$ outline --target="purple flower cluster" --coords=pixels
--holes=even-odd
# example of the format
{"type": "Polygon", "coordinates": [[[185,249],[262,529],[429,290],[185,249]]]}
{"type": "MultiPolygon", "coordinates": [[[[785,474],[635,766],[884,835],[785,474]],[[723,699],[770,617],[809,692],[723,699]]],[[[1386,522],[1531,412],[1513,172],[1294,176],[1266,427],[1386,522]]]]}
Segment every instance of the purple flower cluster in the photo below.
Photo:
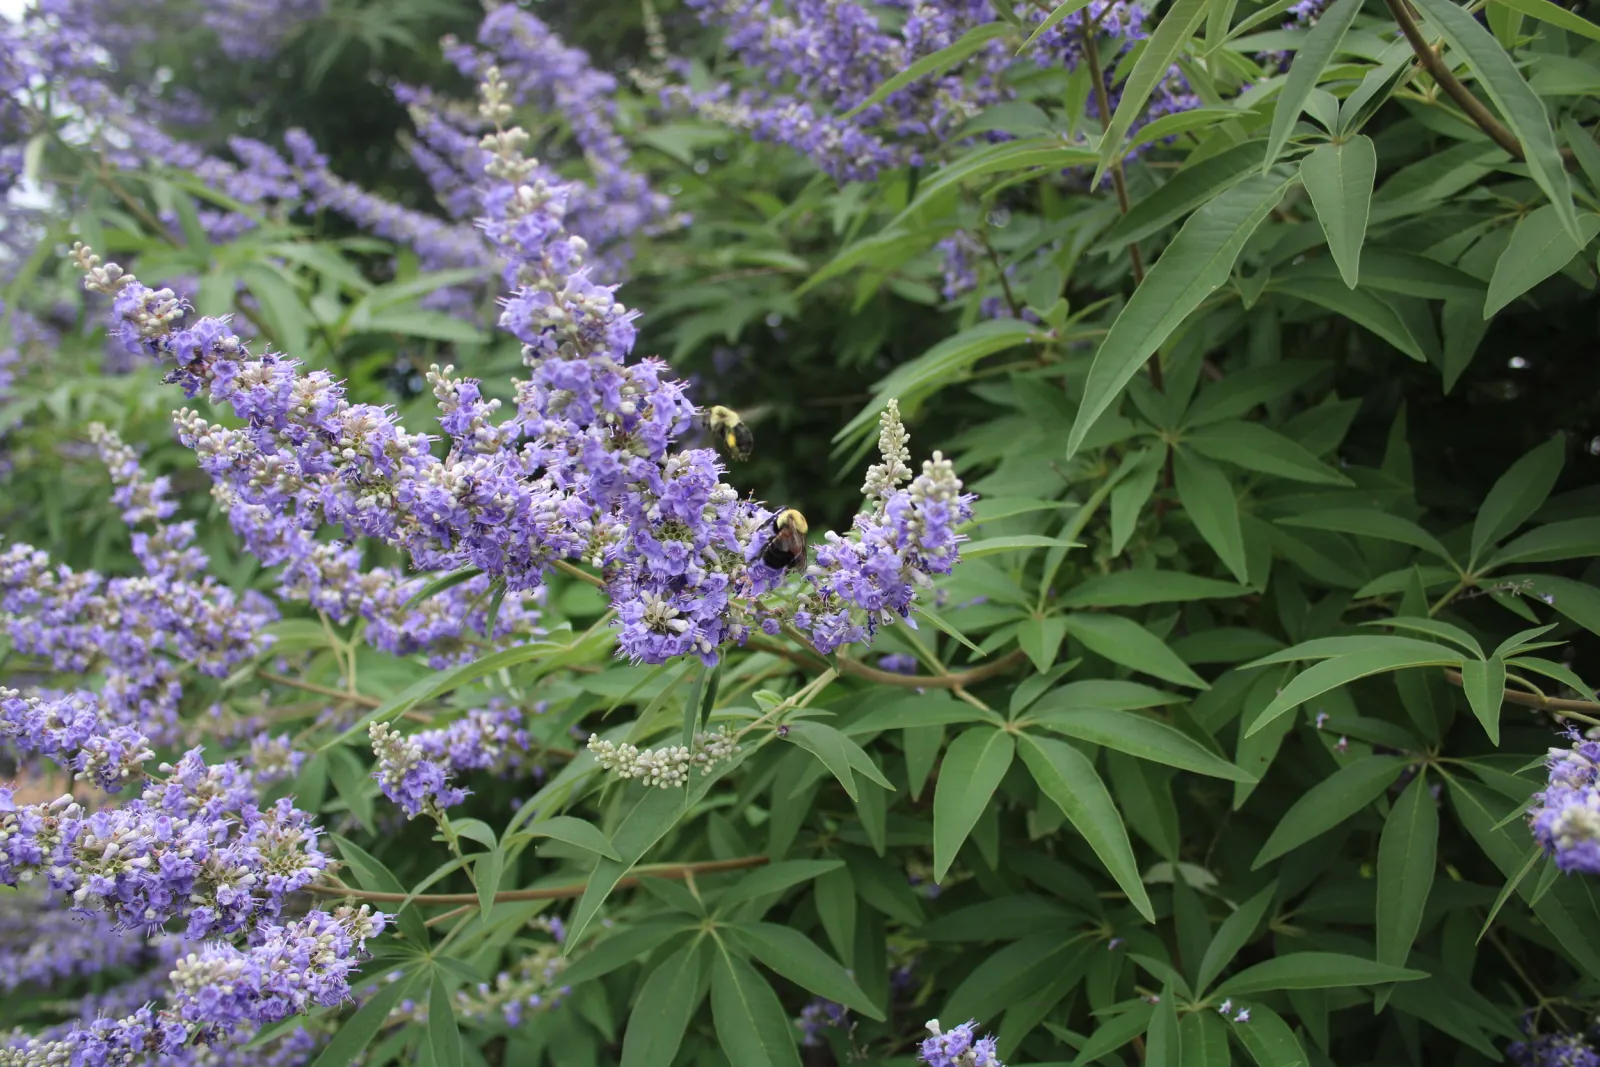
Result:
{"type": "Polygon", "coordinates": [[[87,914],[68,911],[58,896],[47,894],[39,887],[0,895],[0,990],[8,993],[24,985],[48,986],[63,980],[87,977],[115,967],[138,967],[153,957],[154,951],[149,939],[119,927],[110,916],[102,912],[87,914]]]}
{"type": "Polygon", "coordinates": [[[1600,874],[1600,740],[1585,738],[1573,732],[1573,746],[1567,749],[1551,748],[1548,758],[1549,780],[1545,789],[1534,797],[1528,813],[1532,835],[1562,871],[1600,874]]]}
{"type": "Polygon", "coordinates": [[[947,574],[958,560],[958,545],[964,538],[956,528],[971,517],[972,495],[964,493],[951,463],[936,452],[905,489],[899,486],[909,475],[909,455],[896,401],[891,401],[881,418],[880,451],[884,461],[870,469],[864,491],[874,508],[858,514],[848,537],[829,532],[805,578],[810,587],[801,597],[793,620],[822,652],[831,652],[842,644],[868,641],[880,625],[908,617],[917,591],[931,584],[931,575],[947,574]]]}
{"type": "Polygon", "coordinates": [[[501,774],[520,768],[533,753],[534,745],[521,725],[522,713],[512,708],[473,709],[444,727],[403,736],[382,722],[370,724],[369,735],[378,763],[374,776],[385,795],[412,818],[426,810],[435,814],[464,800],[468,791],[451,783],[456,776],[475,771],[488,771],[501,774]]]}
{"type": "Polygon", "coordinates": [[[303,23],[321,15],[326,6],[326,0],[212,0],[203,7],[201,21],[216,33],[221,50],[232,60],[258,60],[270,58],[291,30],[303,23]]]}
{"type": "Polygon", "coordinates": [[[996,1053],[996,1039],[992,1036],[976,1038],[977,1024],[973,1020],[953,1028],[947,1033],[942,1031],[939,1021],[935,1019],[926,1024],[931,1036],[922,1041],[919,1048],[919,1059],[930,1067],[1004,1067],[996,1053]]]}
{"type": "Polygon", "coordinates": [[[962,70],[922,78],[853,116],[846,117],[891,76],[958,40],[972,27],[995,20],[989,0],[885,4],[896,17],[891,19],[854,0],[798,0],[780,5],[772,0],[689,0],[704,23],[725,29],[724,46],[745,69],[761,72],[765,84],[739,91],[726,84],[704,93],[645,77],[640,84],[660,90],[667,101],[685,104],[709,118],[750,131],[754,136],[798,149],[840,181],[872,179],[882,169],[921,162],[925,150],[954,132],[979,110],[1003,98],[998,79],[1011,54],[1003,40],[992,41],[973,62],[979,73],[969,79],[962,70]]]}
{"type": "Polygon", "coordinates": [[[1533,1031],[1531,1014],[1523,1023],[1524,1039],[1511,1044],[1506,1048],[1507,1057],[1515,1067],[1600,1067],[1600,1051],[1589,1032],[1577,1033],[1556,1033],[1538,1034],[1533,1031]]]}

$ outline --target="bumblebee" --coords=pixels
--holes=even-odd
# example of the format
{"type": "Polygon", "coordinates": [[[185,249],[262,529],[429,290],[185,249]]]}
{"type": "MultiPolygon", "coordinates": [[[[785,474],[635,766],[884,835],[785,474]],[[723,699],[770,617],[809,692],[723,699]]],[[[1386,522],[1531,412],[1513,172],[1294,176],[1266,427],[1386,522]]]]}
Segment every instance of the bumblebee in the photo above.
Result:
{"type": "Polygon", "coordinates": [[[754,447],[753,434],[736,411],[724,406],[716,405],[707,409],[701,420],[717,439],[721,448],[734,459],[744,461],[748,459],[754,447]]]}
{"type": "Polygon", "coordinates": [[[772,520],[773,535],[764,548],[761,559],[765,565],[776,570],[784,570],[806,560],[808,525],[803,515],[794,509],[783,509],[772,520]]]}

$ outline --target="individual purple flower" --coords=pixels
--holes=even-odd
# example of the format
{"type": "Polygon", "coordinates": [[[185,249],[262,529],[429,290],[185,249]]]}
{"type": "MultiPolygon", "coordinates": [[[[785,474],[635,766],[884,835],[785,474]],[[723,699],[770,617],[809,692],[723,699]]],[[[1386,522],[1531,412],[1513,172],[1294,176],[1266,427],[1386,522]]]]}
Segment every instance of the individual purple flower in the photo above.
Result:
{"type": "Polygon", "coordinates": [[[804,1006],[795,1022],[801,1031],[800,1045],[807,1047],[819,1047],[824,1043],[823,1030],[844,1027],[848,1022],[848,1010],[844,1005],[816,996],[804,1006]]]}

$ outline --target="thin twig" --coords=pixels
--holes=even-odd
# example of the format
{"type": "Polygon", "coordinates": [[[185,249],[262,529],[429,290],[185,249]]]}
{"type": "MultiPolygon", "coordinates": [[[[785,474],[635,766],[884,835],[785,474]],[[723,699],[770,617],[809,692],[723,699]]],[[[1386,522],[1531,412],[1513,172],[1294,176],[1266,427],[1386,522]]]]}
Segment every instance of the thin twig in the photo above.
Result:
{"type": "MultiPolygon", "coordinates": [[[[1022,650],[1015,650],[994,662],[962,672],[940,675],[905,675],[874,668],[842,655],[836,656],[840,673],[883,684],[906,688],[951,689],[968,687],[1007,672],[1026,657],[1022,650]]],[[[826,669],[827,663],[819,654],[802,652],[761,641],[751,640],[750,647],[764,651],[813,670],[826,669]]]]}
{"type": "Polygon", "coordinates": [[[598,588],[605,588],[606,584],[603,579],[591,574],[564,560],[554,560],[552,566],[561,572],[598,588]]]}
{"type": "Polygon", "coordinates": [[[1015,319],[1022,319],[1022,308],[1014,294],[997,252],[987,234],[987,226],[979,227],[979,238],[997,274],[1006,301],[1015,319]]]}
{"type": "MultiPolygon", "coordinates": [[[[1103,132],[1109,129],[1112,115],[1110,101],[1097,46],[1087,25],[1080,25],[1080,35],[1090,66],[1090,73],[1103,132]]],[[[1114,190],[1121,215],[1127,215],[1131,207],[1121,157],[1112,162],[1111,173],[1114,190]]],[[[1146,272],[1137,242],[1129,242],[1127,247],[1135,285],[1142,284],[1146,272]]],[[[1158,360],[1152,359],[1149,364],[1153,383],[1159,391],[1162,387],[1162,375],[1158,360]]]]}
{"type": "MultiPolygon", "coordinates": [[[[1555,698],[1505,687],[1503,691],[1503,701],[1522,706],[1563,714],[1572,713],[1591,715],[1600,715],[1600,704],[1583,700],[1555,698]]],[[[1444,671],[1447,681],[1459,687],[1464,687],[1464,681],[1461,672],[1447,667],[1444,671]]]]}
{"type": "Polygon", "coordinates": [[[372,709],[382,707],[382,701],[366,695],[295,679],[262,669],[255,672],[263,681],[298,689],[372,709]]]}
{"type": "MultiPolygon", "coordinates": [[[[314,884],[306,887],[306,891],[323,896],[345,898],[376,903],[411,903],[423,906],[450,905],[475,905],[480,901],[477,893],[409,894],[405,893],[359,890],[347,886],[314,884]]],[[[758,867],[769,863],[769,857],[761,854],[732,859],[683,864],[660,864],[634,867],[635,873],[616,882],[616,888],[636,887],[644,877],[683,879],[699,874],[717,873],[758,867]]],[[[494,903],[565,899],[581,897],[588,888],[588,881],[535,889],[499,891],[493,897],[494,903]]]]}
{"type": "Polygon", "coordinates": [[[1418,59],[1434,80],[1486,135],[1515,159],[1525,160],[1525,153],[1516,136],[1497,119],[1453,74],[1438,52],[1430,46],[1412,14],[1408,0],[1384,0],[1387,6],[1418,59]]]}

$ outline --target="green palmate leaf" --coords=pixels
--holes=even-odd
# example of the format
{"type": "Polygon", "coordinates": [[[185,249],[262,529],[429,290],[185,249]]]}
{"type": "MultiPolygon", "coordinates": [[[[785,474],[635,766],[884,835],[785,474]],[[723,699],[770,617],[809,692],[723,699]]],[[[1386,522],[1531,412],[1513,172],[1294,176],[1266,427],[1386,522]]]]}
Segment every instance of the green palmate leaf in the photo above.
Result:
{"type": "Polygon", "coordinates": [[[1134,711],[1121,711],[1098,708],[1082,708],[1073,710],[1061,709],[1030,716],[1025,720],[1062,734],[1127,753],[1141,758],[1206,775],[1237,781],[1255,781],[1252,776],[1213,753],[1185,734],[1173,727],[1134,711]]]}
{"type": "Polygon", "coordinates": [[[1583,244],[1577,244],[1552,205],[1545,203],[1518,221],[1510,241],[1496,263],[1484,303],[1483,317],[1490,317],[1536,285],[1560,271],[1600,233],[1600,215],[1586,212],[1577,219],[1583,244]]]}
{"type": "Polygon", "coordinates": [[[1161,988],[1146,1037],[1145,1060],[1152,1063],[1182,1065],[1181,1032],[1176,1010],[1177,995],[1169,984],[1161,988]]]}
{"type": "Polygon", "coordinates": [[[1255,139],[1185,167],[1164,184],[1138,202],[1107,231],[1094,247],[1100,251],[1116,249],[1142,240],[1165,228],[1233,186],[1258,169],[1264,157],[1265,141],[1255,139]]]}
{"type": "Polygon", "coordinates": [[[1361,259],[1377,165],[1376,147],[1368,136],[1358,135],[1347,142],[1320,145],[1301,161],[1300,177],[1317,213],[1332,255],[1346,285],[1353,290],[1359,282],[1361,259]]]}
{"type": "Polygon", "coordinates": [[[504,854],[496,848],[478,856],[473,871],[479,898],[481,914],[486,921],[494,905],[494,898],[499,889],[504,869],[504,854]]]}
{"type": "Polygon", "coordinates": [[[574,986],[612,972],[655,950],[674,936],[689,929],[687,916],[679,916],[684,922],[668,922],[642,923],[611,934],[588,949],[584,955],[563,971],[563,982],[574,986]]]}
{"type": "Polygon", "coordinates": [[[1155,922],[1155,915],[1139,874],[1126,829],[1106,788],[1090,760],[1069,743],[1023,733],[1017,741],[1023,761],[1042,791],[1059,807],[1073,826],[1082,835],[1130,900],[1147,921],[1155,922]]]}
{"type": "Polygon", "coordinates": [[[1309,1061],[1293,1031],[1285,1021],[1268,1007],[1256,1003],[1251,1009],[1251,1017],[1247,1023],[1236,1024],[1235,1031],[1258,1067],[1308,1067],[1309,1061]]]}
{"type": "MultiPolygon", "coordinates": [[[[612,838],[612,846],[620,859],[601,858],[592,871],[583,895],[573,913],[565,943],[568,950],[580,942],[581,936],[611,891],[633,865],[670,830],[684,811],[684,799],[678,790],[648,789],[620,824],[612,838]]],[[[704,795],[711,778],[700,778],[687,788],[691,800],[704,795]]]]}
{"type": "Polygon", "coordinates": [[[429,1000],[428,1030],[430,1050],[436,1067],[461,1067],[463,1060],[462,1041],[443,970],[435,970],[429,1000]]]}
{"type": "Polygon", "coordinates": [[[1548,197],[1563,226],[1575,243],[1584,244],[1571,196],[1571,190],[1545,106],[1523,78],[1513,61],[1494,39],[1491,33],[1451,0],[1416,0],[1416,4],[1454,52],[1464,59],[1523,148],[1532,177],[1548,197]]]}
{"type": "Polygon", "coordinates": [[[1197,973],[1197,988],[1201,993],[1216,979],[1245,945],[1249,943],[1271,906],[1277,891],[1277,884],[1273,883],[1237,908],[1219,927],[1206,948],[1197,973]]]}
{"type": "Polygon", "coordinates": [[[1250,727],[1248,733],[1257,732],[1274,719],[1316,696],[1364,677],[1414,666],[1461,666],[1463,653],[1438,645],[1418,647],[1427,643],[1392,638],[1383,645],[1363,651],[1337,657],[1315,664],[1295,677],[1275,698],[1250,727]]]}
{"type": "Polygon", "coordinates": [[[1130,155],[1144,145],[1166,140],[1183,133],[1211,128],[1227,122],[1247,117],[1248,113],[1234,107],[1200,107],[1181,112],[1165,115],[1148,123],[1133,134],[1127,151],[1130,155]]]}
{"type": "Polygon", "coordinates": [[[392,983],[378,983],[373,993],[349,1019],[338,1026],[332,1037],[313,1063],[311,1067],[345,1067],[362,1054],[388,1020],[389,1014],[411,989],[420,972],[411,970],[392,983]]]}
{"type": "Polygon", "coordinates": [[[1502,7],[1593,40],[1600,40],[1600,26],[1548,0],[1492,0],[1491,8],[1502,7]]]}
{"type": "Polygon", "coordinates": [[[1009,32],[1010,28],[1003,21],[978,24],[952,44],[918,60],[880,85],[866,99],[846,113],[843,118],[849,119],[869,108],[881,103],[894,93],[923,78],[944,72],[981,50],[985,45],[1009,32]]]}
{"type": "Polygon", "coordinates": [[[1163,442],[1155,448],[1131,455],[1124,460],[1124,467],[1119,469],[1119,475],[1126,469],[1128,474],[1120,478],[1110,494],[1112,555],[1120,555],[1137,527],[1139,515],[1150,498],[1165,465],[1167,447],[1163,442]]]}
{"type": "Polygon", "coordinates": [[[1013,173],[1040,168],[1054,170],[1084,166],[1094,161],[1096,155],[1087,148],[1066,143],[1058,133],[1045,136],[1005,142],[972,150],[939,170],[919,185],[915,198],[888,226],[891,231],[898,230],[934,199],[971,179],[999,173],[1013,173]]]}
{"type": "Polygon", "coordinates": [[[1361,9],[1361,0],[1336,0],[1321,16],[1301,43],[1275,105],[1264,166],[1269,168],[1277,159],[1288,139],[1308,99],[1328,64],[1338,50],[1350,26],[1361,9]]]}
{"type": "Polygon", "coordinates": [[[1310,789],[1290,807],[1256,857],[1251,869],[1260,869],[1263,865],[1326,832],[1368,805],[1396,781],[1407,766],[1407,761],[1400,757],[1375,755],[1362,758],[1342,768],[1310,789]]]}
{"type": "Polygon", "coordinates": [[[744,960],[732,955],[724,947],[716,953],[711,975],[711,1000],[714,1025],[719,1043],[731,1062],[746,1067],[801,1067],[790,1017],[769,984],[744,960]]]}
{"type": "Polygon", "coordinates": [[[844,1005],[874,1020],[883,1021],[884,1014],[859,987],[843,966],[830,957],[809,937],[787,926],[760,922],[734,924],[730,928],[744,945],[765,965],[814,994],[844,1005]]]}
{"type": "Polygon", "coordinates": [[[1043,548],[1066,548],[1081,547],[1079,543],[1049,537],[1034,535],[1016,535],[962,543],[959,547],[959,554],[962,559],[966,560],[1010,552],[1020,552],[1043,548]]]}
{"type": "Polygon", "coordinates": [[[1322,989],[1385,984],[1390,982],[1415,981],[1429,977],[1425,972],[1385,964],[1350,955],[1328,952],[1300,952],[1281,956],[1250,967],[1218,986],[1214,996],[1235,996],[1290,989],[1322,989]]]}
{"type": "MultiPolygon", "coordinates": [[[[1097,352],[1085,384],[1083,401],[1068,437],[1068,458],[1077,452],[1091,428],[1105,414],[1140,367],[1209,294],[1227,282],[1235,262],[1246,241],[1284,195],[1288,180],[1270,174],[1253,176],[1212,199],[1191,216],[1120,313],[1097,352]]],[[[1176,17],[1179,7],[1192,6],[1195,11],[1204,12],[1204,0],[1179,0],[1157,31],[1158,37],[1176,17]]],[[[1155,46],[1153,38],[1143,57],[1151,56],[1155,46]]],[[[1128,104],[1132,96],[1125,91],[1122,107],[1128,104]]]]}
{"type": "Polygon", "coordinates": [[[1057,601],[1067,608],[1118,607],[1144,606],[1149,604],[1186,602],[1207,599],[1227,599],[1237,597],[1249,591],[1245,586],[1179,571],[1170,571],[1137,569],[1092,576],[1066,591],[1057,601]]]}
{"type": "Polygon", "coordinates": [[[1091,188],[1098,187],[1106,172],[1124,153],[1123,142],[1135,121],[1143,114],[1150,95],[1169,75],[1171,68],[1206,15],[1210,0],[1177,0],[1162,16],[1161,21],[1146,42],[1124,84],[1122,93],[1103,138],[1091,188]]]}
{"type": "Polygon", "coordinates": [[[309,354],[309,337],[312,325],[310,317],[293,287],[278,270],[264,264],[251,263],[241,267],[240,276],[260,304],[261,312],[277,343],[288,355],[304,360],[309,354]]]}
{"type": "Polygon", "coordinates": [[[1181,703],[1187,698],[1137,683],[1112,679],[1091,679],[1064,685],[1050,691],[1029,709],[1035,715],[1056,709],[1091,708],[1114,709],[1141,709],[1181,703]]]}
{"type": "Polygon", "coordinates": [[[1174,483],[1185,512],[1201,536],[1241,584],[1248,584],[1248,568],[1237,497],[1233,486],[1220,469],[1186,449],[1179,448],[1174,454],[1174,483]]]}
{"type": "Polygon", "coordinates": [[[1015,757],[1015,743],[1011,734],[984,725],[969,729],[952,742],[941,765],[933,801],[934,881],[942,881],[963,844],[987,806],[1015,757]]]}
{"type": "Polygon", "coordinates": [[[1309,483],[1347,486],[1353,484],[1347,477],[1322,462],[1299,443],[1259,423],[1228,421],[1196,430],[1185,437],[1185,444],[1201,454],[1242,468],[1309,483]]]}
{"type": "Polygon", "coordinates": [[[1096,1028],[1080,1049],[1077,1056],[1072,1062],[1074,1066],[1092,1064],[1104,1059],[1107,1054],[1120,1048],[1146,1032],[1150,1024],[1154,1007],[1142,999],[1126,1011],[1116,1015],[1096,1028]]]}
{"type": "Polygon", "coordinates": [[[1379,963],[1401,966],[1406,963],[1419,928],[1434,879],[1439,824],[1437,808],[1427,784],[1426,775],[1418,774],[1391,810],[1380,839],[1377,867],[1376,956],[1379,963]]]}
{"type": "Polygon", "coordinates": [[[1506,667],[1500,656],[1491,656],[1487,660],[1467,659],[1461,665],[1463,688],[1474,714],[1482,724],[1492,743],[1499,744],[1499,717],[1504,698],[1506,678],[1506,667]]]}
{"type": "Polygon", "coordinates": [[[930,691],[925,693],[908,693],[899,697],[890,697],[887,701],[845,727],[847,734],[861,734],[896,728],[912,728],[984,721],[990,721],[999,726],[1003,721],[995,713],[988,713],[957,700],[943,692],[930,691]]]}
{"type": "Polygon", "coordinates": [[[1078,613],[1066,617],[1068,633],[1091,651],[1121,665],[1181,685],[1205,689],[1207,684],[1158,638],[1136,622],[1122,616],[1100,613],[1078,613]]]}
{"type": "Polygon", "coordinates": [[[1472,532],[1471,550],[1473,562],[1481,557],[1485,549],[1515,531],[1541,506],[1553,488],[1564,464],[1566,443],[1558,434],[1518,459],[1494,485],[1480,507],[1472,532]]]}
{"type": "Polygon", "coordinates": [[[621,1067],[670,1067],[677,1054],[689,1022],[706,992],[706,980],[711,948],[706,940],[698,939],[679,950],[658,965],[647,978],[629,1015],[621,1053],[621,1067]]]}

